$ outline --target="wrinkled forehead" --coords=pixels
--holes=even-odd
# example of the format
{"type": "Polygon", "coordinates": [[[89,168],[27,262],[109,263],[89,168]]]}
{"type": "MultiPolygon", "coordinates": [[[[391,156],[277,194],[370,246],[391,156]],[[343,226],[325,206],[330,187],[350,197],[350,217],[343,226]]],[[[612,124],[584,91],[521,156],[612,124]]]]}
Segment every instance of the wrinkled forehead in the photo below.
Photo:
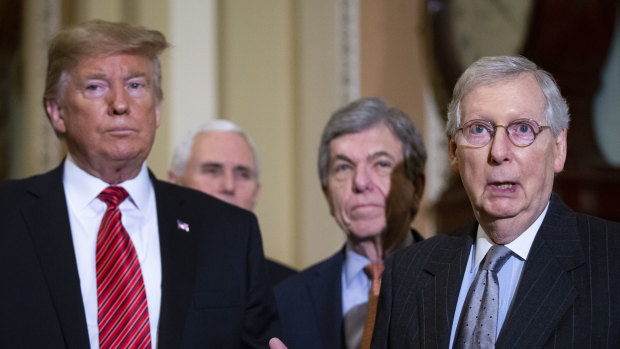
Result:
{"type": "Polygon", "coordinates": [[[484,84],[480,84],[465,94],[461,107],[461,124],[470,119],[483,119],[489,120],[495,115],[501,114],[510,115],[514,118],[529,118],[542,121],[547,102],[546,98],[539,84],[532,74],[521,74],[504,79],[498,80],[484,84]]]}
{"type": "Polygon", "coordinates": [[[354,157],[360,159],[364,159],[376,156],[386,155],[400,162],[403,158],[403,145],[401,141],[387,125],[383,124],[378,124],[376,126],[357,132],[343,134],[331,140],[329,144],[329,156],[331,161],[338,156],[343,155],[349,157],[354,157]]]}

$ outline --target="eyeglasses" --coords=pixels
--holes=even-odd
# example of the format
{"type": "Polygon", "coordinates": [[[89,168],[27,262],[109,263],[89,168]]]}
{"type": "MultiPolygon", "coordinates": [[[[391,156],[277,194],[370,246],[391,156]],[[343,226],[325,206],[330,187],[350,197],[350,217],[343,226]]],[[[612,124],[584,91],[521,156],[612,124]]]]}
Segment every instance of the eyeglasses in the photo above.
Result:
{"type": "Polygon", "coordinates": [[[464,137],[468,144],[474,147],[482,147],[488,144],[495,135],[498,127],[503,127],[511,143],[518,147],[526,147],[532,144],[535,140],[538,134],[544,130],[550,128],[549,126],[541,126],[535,120],[522,118],[511,121],[508,125],[497,125],[489,121],[478,119],[469,121],[456,131],[462,131],[464,137]]]}

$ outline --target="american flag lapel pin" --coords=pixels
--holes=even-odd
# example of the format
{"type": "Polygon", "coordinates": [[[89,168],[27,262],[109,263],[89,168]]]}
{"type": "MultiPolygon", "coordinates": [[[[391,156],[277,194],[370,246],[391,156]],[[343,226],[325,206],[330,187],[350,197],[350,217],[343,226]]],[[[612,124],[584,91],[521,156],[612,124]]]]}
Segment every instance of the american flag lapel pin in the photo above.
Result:
{"type": "Polygon", "coordinates": [[[178,219],[177,220],[177,228],[186,231],[184,232],[189,232],[190,230],[189,225],[186,223],[178,219]]]}

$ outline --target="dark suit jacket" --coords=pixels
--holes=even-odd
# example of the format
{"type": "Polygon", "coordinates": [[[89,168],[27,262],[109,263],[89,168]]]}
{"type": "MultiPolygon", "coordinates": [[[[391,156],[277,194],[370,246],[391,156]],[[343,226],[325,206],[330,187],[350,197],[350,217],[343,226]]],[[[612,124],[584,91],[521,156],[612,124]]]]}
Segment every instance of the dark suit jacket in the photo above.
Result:
{"type": "MultiPolygon", "coordinates": [[[[497,339],[496,348],[620,348],[620,224],[573,212],[553,193],[547,214],[534,240],[509,312],[497,339]]],[[[398,252],[389,262],[383,280],[372,348],[448,348],[452,323],[460,288],[477,224],[472,224],[462,229],[463,236],[440,235],[398,252]]]]}
{"type": "Polygon", "coordinates": [[[344,248],[331,257],[310,267],[278,284],[275,289],[276,299],[282,327],[282,340],[290,349],[332,349],[341,348],[343,344],[342,327],[342,268],[345,258],[345,252],[344,248]]]}
{"type": "Polygon", "coordinates": [[[272,286],[274,286],[280,282],[297,273],[297,271],[285,265],[275,261],[267,258],[266,260],[268,272],[272,286]]]}
{"type": "MultiPolygon", "coordinates": [[[[227,204],[201,193],[159,181],[151,176],[155,192],[158,219],[162,269],[162,287],[158,342],[158,348],[219,348],[266,347],[269,338],[280,333],[272,290],[268,280],[257,222],[253,214],[227,204]],[[189,224],[190,232],[177,228],[177,219],[189,224]]],[[[79,280],[62,180],[62,165],[49,173],[22,180],[4,183],[0,188],[0,219],[2,226],[0,233],[0,348],[88,348],[89,344],[79,280]]]]}
{"type": "MultiPolygon", "coordinates": [[[[345,247],[329,258],[287,279],[276,286],[275,293],[282,326],[282,340],[290,349],[329,349],[344,348],[342,304],[342,269],[345,258],[345,247]]],[[[412,229],[413,242],[417,242],[422,240],[421,234],[412,229]]]]}

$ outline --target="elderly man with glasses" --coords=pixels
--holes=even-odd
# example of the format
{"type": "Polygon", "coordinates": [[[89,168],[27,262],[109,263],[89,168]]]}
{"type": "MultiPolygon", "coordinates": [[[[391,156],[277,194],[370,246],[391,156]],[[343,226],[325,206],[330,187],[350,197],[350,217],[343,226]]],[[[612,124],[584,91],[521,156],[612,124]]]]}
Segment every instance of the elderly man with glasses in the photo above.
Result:
{"type": "Polygon", "coordinates": [[[450,234],[436,236],[399,252],[386,264],[372,347],[510,348],[599,348],[620,347],[620,224],[573,212],[552,191],[555,176],[563,170],[567,149],[568,107],[551,75],[523,57],[486,57],[477,61],[466,70],[456,84],[448,113],[447,133],[451,168],[459,174],[473,209],[476,221],[450,234]]]}

